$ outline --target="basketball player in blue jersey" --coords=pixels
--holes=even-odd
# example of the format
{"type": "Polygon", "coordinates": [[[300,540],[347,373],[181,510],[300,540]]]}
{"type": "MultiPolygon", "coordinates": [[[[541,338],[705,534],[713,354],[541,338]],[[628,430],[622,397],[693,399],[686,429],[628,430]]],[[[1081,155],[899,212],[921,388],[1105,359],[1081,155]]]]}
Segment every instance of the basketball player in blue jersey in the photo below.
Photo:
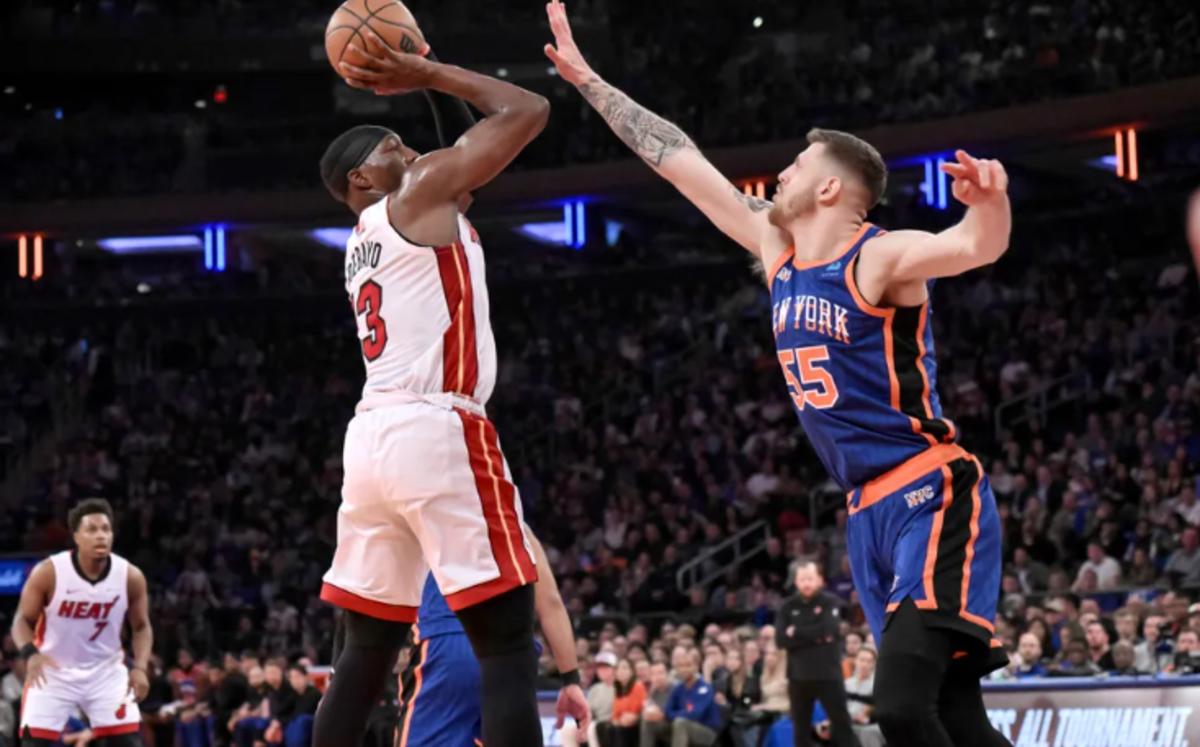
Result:
{"type": "MultiPolygon", "coordinates": [[[[430,574],[425,583],[414,631],[415,649],[402,679],[401,708],[396,747],[474,747],[481,744],[482,708],[480,697],[480,668],[464,629],[430,574]]],[[[539,577],[534,585],[535,611],[545,639],[563,680],[556,708],[558,729],[567,717],[577,718],[581,733],[587,732],[589,716],[586,698],[579,684],[578,663],[573,629],[544,550],[531,531],[527,531],[533,549],[539,577]]]]}
{"type": "MultiPolygon", "coordinates": [[[[890,747],[993,746],[1009,743],[989,724],[978,679],[1006,660],[993,635],[1000,576],[1000,528],[993,494],[978,460],[956,444],[957,430],[941,413],[928,290],[936,278],[954,276],[997,261],[1007,248],[1012,227],[1006,174],[999,162],[975,159],[960,150],[944,170],[954,179],[953,195],[968,207],[962,222],[944,232],[884,231],[864,220],[885,191],[887,170],[877,150],[843,131],[812,130],[807,148],[780,173],[774,203],[745,196],[712,165],[682,131],[601,79],[589,66],[573,40],[564,7],[556,0],[546,6],[556,43],[544,49],[564,80],[574,84],[625,144],[697,206],[724,233],[759,258],[771,293],[777,354],[790,395],[808,439],[830,475],[848,492],[848,544],[856,589],[880,648],[875,687],[875,712],[890,747]]],[[[805,744],[804,730],[797,730],[796,745],[805,744]]]]}

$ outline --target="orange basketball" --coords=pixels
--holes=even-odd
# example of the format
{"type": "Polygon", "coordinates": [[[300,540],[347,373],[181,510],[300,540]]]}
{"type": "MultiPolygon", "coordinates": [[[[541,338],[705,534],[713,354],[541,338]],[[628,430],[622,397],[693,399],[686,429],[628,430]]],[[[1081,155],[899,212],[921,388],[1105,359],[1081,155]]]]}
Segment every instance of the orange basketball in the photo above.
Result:
{"type": "Polygon", "coordinates": [[[338,64],[343,61],[353,64],[361,63],[361,57],[349,47],[352,42],[358,47],[366,49],[370,48],[363,30],[368,27],[393,49],[403,52],[426,55],[429,48],[412,14],[406,6],[398,0],[347,0],[332,13],[326,29],[325,46],[329,62],[340,75],[338,64]]]}

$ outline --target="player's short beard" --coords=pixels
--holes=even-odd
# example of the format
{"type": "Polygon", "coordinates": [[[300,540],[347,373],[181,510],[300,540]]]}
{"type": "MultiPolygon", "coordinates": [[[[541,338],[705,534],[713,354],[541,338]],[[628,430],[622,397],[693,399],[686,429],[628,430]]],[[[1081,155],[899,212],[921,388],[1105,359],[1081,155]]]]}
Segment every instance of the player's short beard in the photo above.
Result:
{"type": "Polygon", "coordinates": [[[768,219],[771,224],[780,228],[786,228],[795,220],[806,216],[816,209],[816,198],[809,190],[798,189],[792,194],[786,195],[782,201],[776,201],[768,213],[768,219]]]}

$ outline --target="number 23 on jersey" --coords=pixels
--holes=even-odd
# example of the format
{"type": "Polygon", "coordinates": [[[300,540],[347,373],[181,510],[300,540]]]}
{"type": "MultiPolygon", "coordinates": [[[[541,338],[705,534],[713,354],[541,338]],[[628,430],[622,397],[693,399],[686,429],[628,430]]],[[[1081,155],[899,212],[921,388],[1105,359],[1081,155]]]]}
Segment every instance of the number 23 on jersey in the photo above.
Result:
{"type": "Polygon", "coordinates": [[[838,388],[831,373],[820,364],[829,360],[828,349],[825,345],[779,350],[777,355],[786,379],[790,394],[797,409],[802,410],[807,406],[819,409],[826,409],[835,405],[839,397],[838,388]]]}

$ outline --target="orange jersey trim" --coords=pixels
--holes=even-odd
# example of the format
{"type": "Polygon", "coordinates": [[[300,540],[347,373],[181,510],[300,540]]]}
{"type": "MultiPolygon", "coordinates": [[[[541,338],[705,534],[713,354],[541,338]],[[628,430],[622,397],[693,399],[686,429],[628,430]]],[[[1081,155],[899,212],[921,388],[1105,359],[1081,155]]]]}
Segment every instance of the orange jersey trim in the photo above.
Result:
{"type": "MultiPolygon", "coordinates": [[[[862,486],[858,507],[849,506],[851,514],[865,509],[889,496],[908,484],[917,480],[939,466],[943,466],[956,459],[969,457],[968,453],[961,447],[955,444],[939,444],[930,448],[862,486]]],[[[855,490],[848,495],[848,501],[852,500],[855,490]]]]}

